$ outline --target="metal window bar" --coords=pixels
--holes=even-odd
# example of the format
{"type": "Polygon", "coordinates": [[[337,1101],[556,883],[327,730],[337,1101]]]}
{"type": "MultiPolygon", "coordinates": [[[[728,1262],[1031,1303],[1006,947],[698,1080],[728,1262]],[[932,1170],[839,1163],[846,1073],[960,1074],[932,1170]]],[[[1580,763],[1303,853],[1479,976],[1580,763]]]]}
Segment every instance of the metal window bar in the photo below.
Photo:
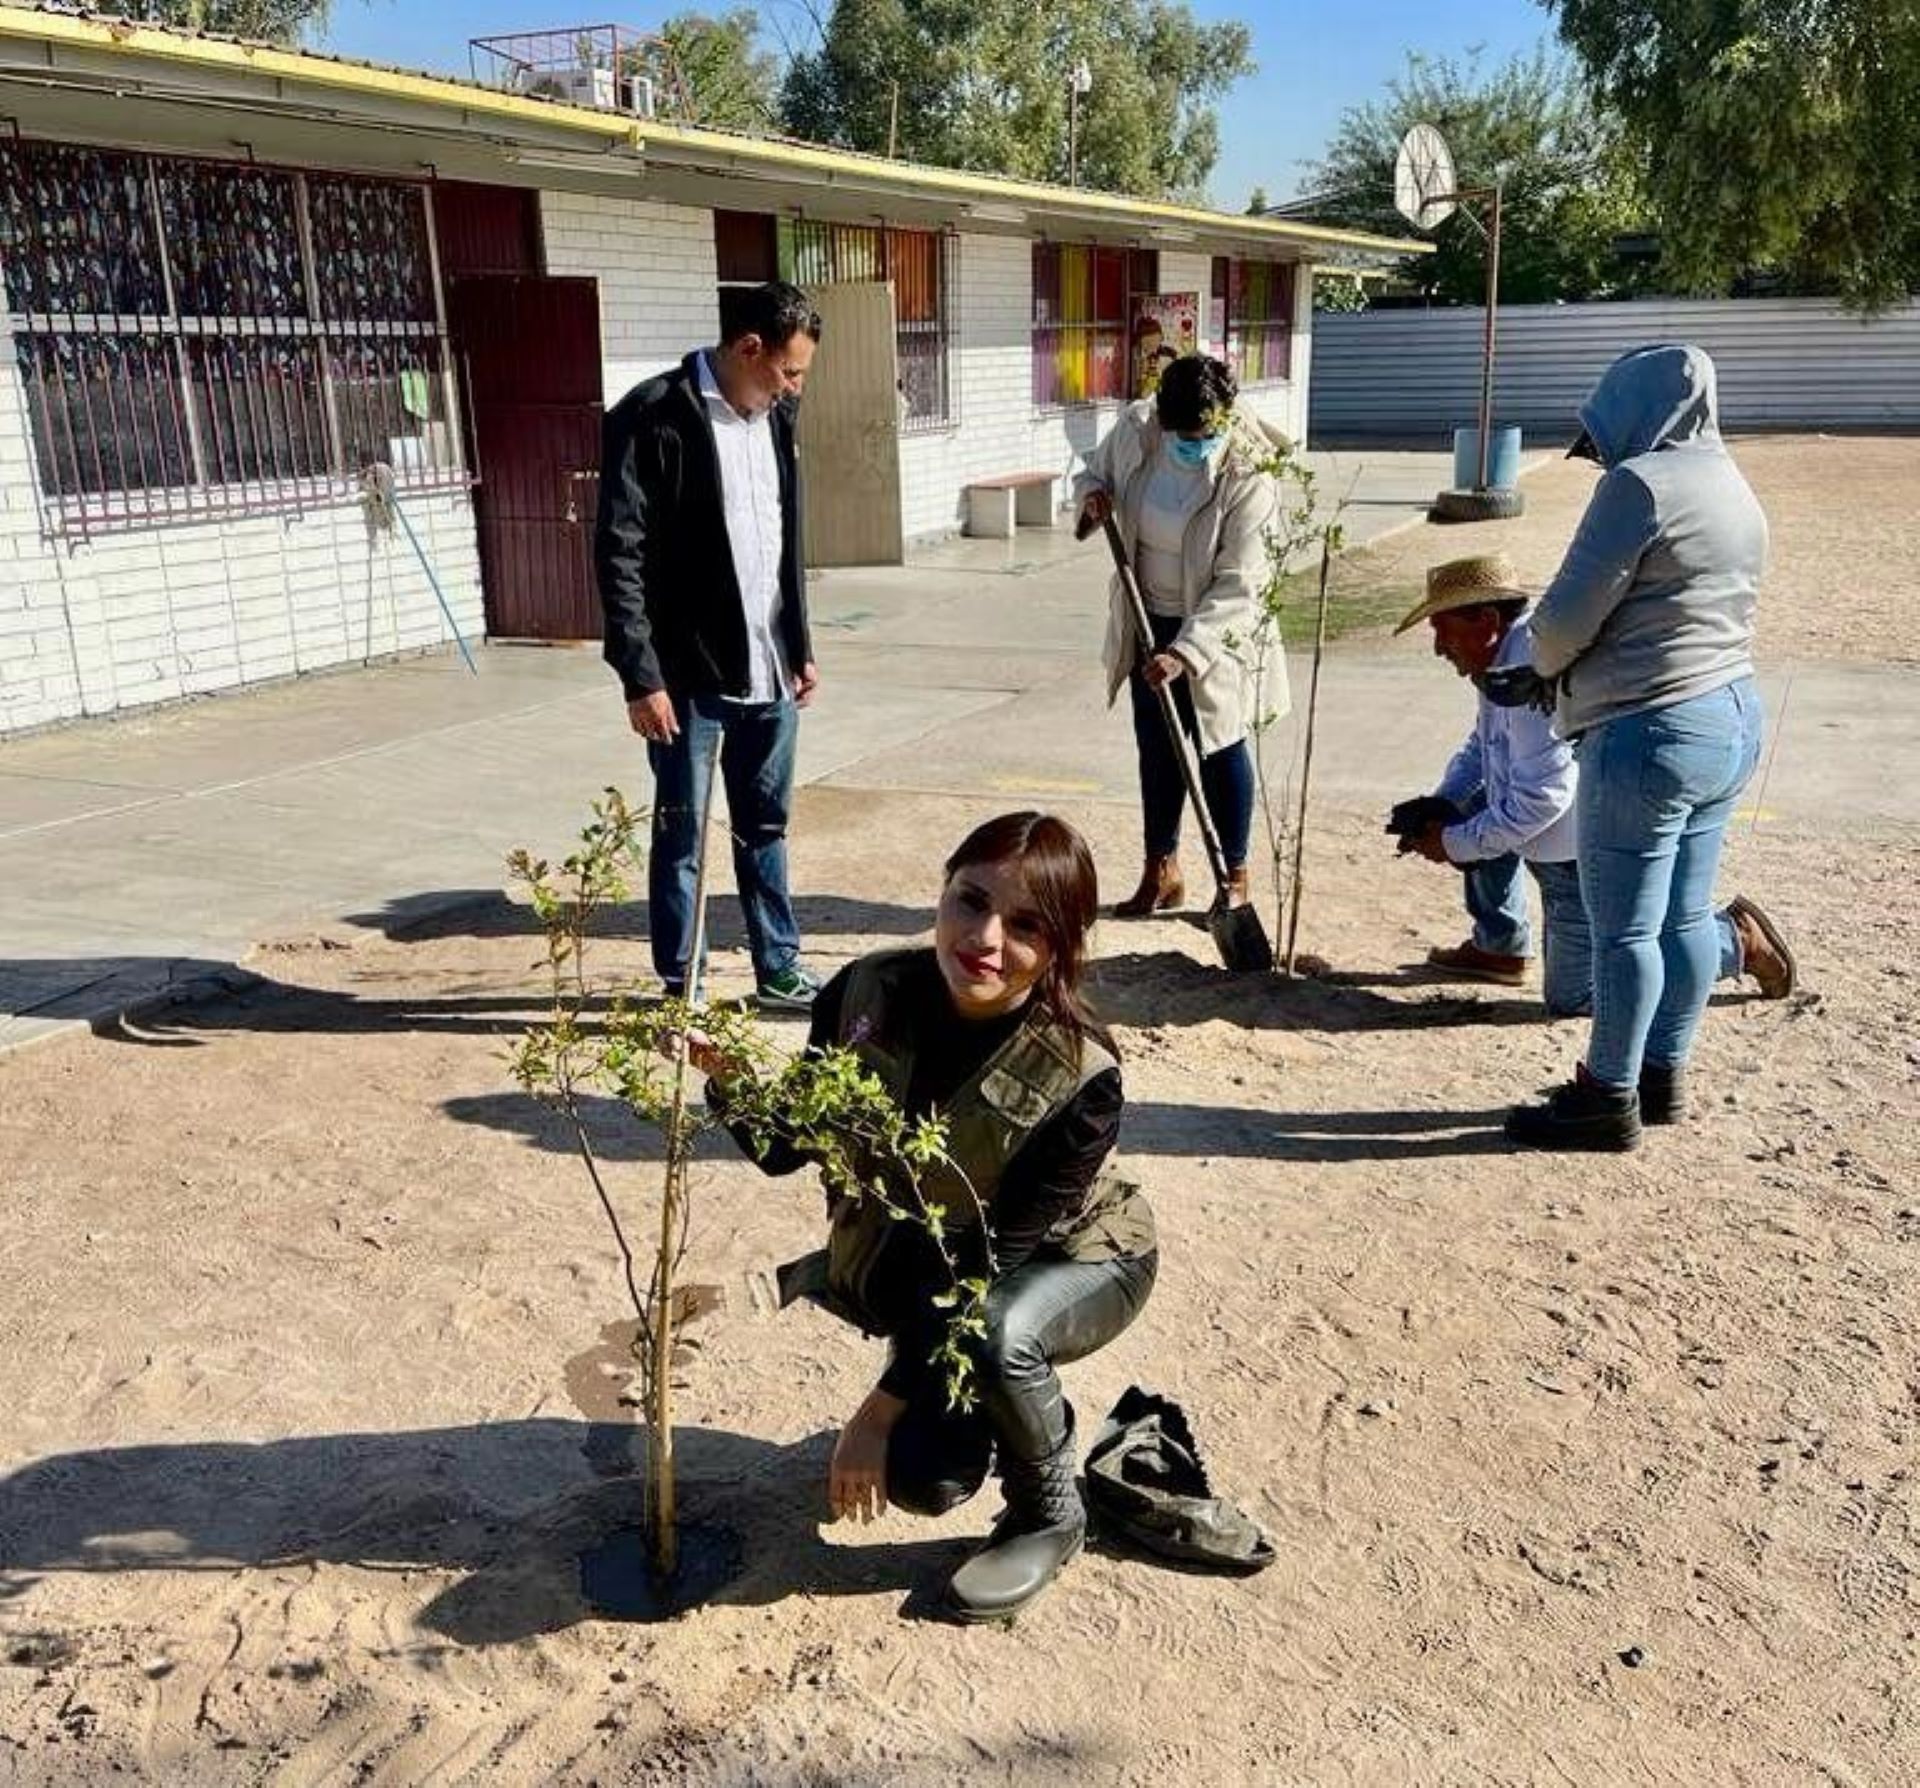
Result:
{"type": "Polygon", "coordinates": [[[804,287],[866,281],[888,281],[893,286],[896,350],[903,432],[938,432],[954,425],[950,314],[954,239],[949,233],[784,217],[777,228],[777,261],[780,276],[804,287]]]}
{"type": "Polygon", "coordinates": [[[1242,386],[1286,381],[1291,377],[1292,319],[1295,271],[1291,263],[1233,260],[1229,266],[1227,358],[1242,386]]]}
{"type": "Polygon", "coordinates": [[[1134,291],[1128,250],[1081,244],[1035,243],[1033,254],[1032,398],[1035,409],[1045,411],[1105,401],[1125,400],[1131,393],[1128,371],[1128,320],[1134,291]]]}
{"type": "Polygon", "coordinates": [[[0,263],[49,531],[69,534],[302,508],[353,493],[367,459],[387,459],[404,486],[458,489],[466,484],[427,191],[418,185],[15,140],[0,146],[0,263]],[[329,389],[338,368],[353,374],[351,389],[329,389]],[[322,190],[317,229],[309,185],[322,190]]]}

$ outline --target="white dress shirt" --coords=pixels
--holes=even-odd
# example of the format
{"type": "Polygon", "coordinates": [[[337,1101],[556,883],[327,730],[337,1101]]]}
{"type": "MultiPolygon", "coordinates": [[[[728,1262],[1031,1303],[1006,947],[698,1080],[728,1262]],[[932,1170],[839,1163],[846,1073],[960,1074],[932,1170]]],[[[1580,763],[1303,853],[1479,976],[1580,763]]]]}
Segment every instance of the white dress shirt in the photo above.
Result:
{"type": "Polygon", "coordinates": [[[727,532],[747,626],[750,681],[746,702],[771,703],[790,697],[791,687],[778,632],[781,603],[780,574],[783,540],[779,471],[768,412],[749,417],[733,409],[722,392],[708,352],[698,355],[698,385],[713,430],[727,532]]]}
{"type": "MultiPolygon", "coordinates": [[[[1552,717],[1528,706],[1500,707],[1480,695],[1475,728],[1449,764],[1436,793],[1464,808],[1477,792],[1484,796],[1485,808],[1442,832],[1448,856],[1457,863],[1484,861],[1514,853],[1529,862],[1566,862],[1576,857],[1575,816],[1576,767],[1571,744],[1554,733],[1552,717]]],[[[1493,669],[1531,662],[1530,610],[1513,623],[1496,654],[1493,669]]]]}

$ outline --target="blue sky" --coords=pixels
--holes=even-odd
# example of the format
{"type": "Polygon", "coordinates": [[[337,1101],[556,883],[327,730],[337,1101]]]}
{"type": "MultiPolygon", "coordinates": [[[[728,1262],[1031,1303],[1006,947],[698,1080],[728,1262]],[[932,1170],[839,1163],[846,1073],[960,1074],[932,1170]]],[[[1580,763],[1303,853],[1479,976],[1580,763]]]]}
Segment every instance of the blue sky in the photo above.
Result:
{"type": "MultiPolygon", "coordinates": [[[[1223,153],[1213,176],[1212,196],[1223,208],[1239,210],[1256,184],[1277,201],[1296,192],[1303,162],[1317,156],[1344,107],[1374,97],[1400,68],[1407,50],[1459,55],[1479,45],[1493,62],[1551,37],[1552,21],[1535,0],[1353,0],[1340,7],[1301,0],[1189,0],[1202,19],[1240,18],[1251,27],[1259,73],[1236,88],[1221,109],[1223,153]]],[[[626,5],[593,0],[555,6],[548,0],[467,0],[458,6],[413,0],[335,0],[335,14],[322,46],[336,52],[415,67],[466,73],[468,37],[597,21],[610,16],[643,28],[692,5],[626,5]]],[[[762,15],[802,21],[792,0],[767,0],[762,15]]],[[[723,10],[727,0],[707,0],[708,10],[723,10]]]]}

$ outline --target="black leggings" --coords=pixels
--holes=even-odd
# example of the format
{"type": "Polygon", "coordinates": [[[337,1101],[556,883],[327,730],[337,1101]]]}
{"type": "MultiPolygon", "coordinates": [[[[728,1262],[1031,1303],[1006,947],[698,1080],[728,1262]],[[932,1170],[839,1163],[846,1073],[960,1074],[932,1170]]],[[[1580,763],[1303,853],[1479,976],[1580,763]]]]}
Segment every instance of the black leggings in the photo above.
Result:
{"type": "Polygon", "coordinates": [[[984,1481],[995,1446],[1003,1455],[1038,1461],[1058,1451],[1071,1434],[1070,1416],[1055,1367],[1091,1355],[1128,1327],[1148,1298],[1157,1270],[1157,1253],[1086,1264],[1058,1258],[1031,1260],[993,1285],[986,1303],[987,1334],[976,1348],[977,1403],[964,1414],[947,1408],[944,1381],[930,1369],[917,1370],[907,1406],[891,1433],[887,1466],[889,1501],[916,1513],[939,1515],[972,1496],[984,1481]]]}

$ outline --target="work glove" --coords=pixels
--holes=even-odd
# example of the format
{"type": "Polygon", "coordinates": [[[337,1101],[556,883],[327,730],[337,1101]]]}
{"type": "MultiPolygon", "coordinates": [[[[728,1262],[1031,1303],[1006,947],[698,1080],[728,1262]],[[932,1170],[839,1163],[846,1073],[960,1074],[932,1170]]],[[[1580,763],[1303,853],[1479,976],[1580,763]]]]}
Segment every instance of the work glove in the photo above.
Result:
{"type": "Polygon", "coordinates": [[[1425,795],[1397,803],[1391,808],[1384,830],[1405,840],[1417,835],[1429,824],[1436,821],[1446,826],[1458,823],[1464,816],[1453,802],[1436,795],[1425,795]]]}
{"type": "Polygon", "coordinates": [[[1522,664],[1487,671],[1475,679],[1478,688],[1494,705],[1505,708],[1531,707],[1545,714],[1553,713],[1557,700],[1557,679],[1541,677],[1531,665],[1522,664]]]}

